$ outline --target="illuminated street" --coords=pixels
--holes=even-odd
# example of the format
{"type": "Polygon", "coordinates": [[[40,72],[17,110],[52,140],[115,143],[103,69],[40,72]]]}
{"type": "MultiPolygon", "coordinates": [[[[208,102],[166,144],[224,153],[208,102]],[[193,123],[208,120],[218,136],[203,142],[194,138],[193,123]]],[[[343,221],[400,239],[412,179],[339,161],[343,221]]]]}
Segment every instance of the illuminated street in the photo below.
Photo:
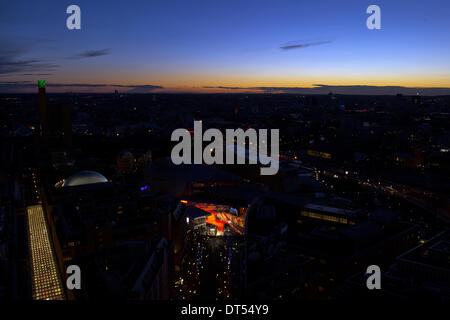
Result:
{"type": "Polygon", "coordinates": [[[175,284],[177,295],[177,299],[194,299],[197,297],[208,297],[212,300],[220,300],[229,299],[235,296],[236,285],[238,281],[238,274],[232,270],[238,270],[239,258],[239,249],[240,237],[212,237],[200,235],[194,231],[189,234],[189,238],[187,239],[190,244],[183,259],[181,273],[175,284]]]}

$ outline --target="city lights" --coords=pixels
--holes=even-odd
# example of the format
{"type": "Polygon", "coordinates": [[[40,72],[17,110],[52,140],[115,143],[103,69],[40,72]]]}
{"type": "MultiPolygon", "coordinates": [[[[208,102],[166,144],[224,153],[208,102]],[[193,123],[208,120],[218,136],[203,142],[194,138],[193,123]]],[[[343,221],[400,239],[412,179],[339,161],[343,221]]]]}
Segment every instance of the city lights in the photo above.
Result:
{"type": "Polygon", "coordinates": [[[29,244],[31,254],[32,284],[32,294],[34,300],[65,300],[65,295],[63,289],[62,282],[58,270],[55,255],[51,245],[47,227],[42,206],[36,205],[27,207],[27,213],[29,244]]]}

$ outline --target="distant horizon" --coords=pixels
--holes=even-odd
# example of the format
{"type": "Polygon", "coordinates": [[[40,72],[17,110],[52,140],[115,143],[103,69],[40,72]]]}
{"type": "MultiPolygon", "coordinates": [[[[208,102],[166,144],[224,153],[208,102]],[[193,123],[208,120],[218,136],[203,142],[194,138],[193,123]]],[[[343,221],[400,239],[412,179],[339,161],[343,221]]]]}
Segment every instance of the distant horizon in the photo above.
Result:
{"type": "MultiPolygon", "coordinates": [[[[416,87],[394,86],[349,85],[331,85],[315,84],[309,87],[287,87],[269,86],[239,87],[217,86],[188,87],[182,88],[166,88],[162,86],[154,85],[108,84],[82,83],[59,84],[51,83],[47,83],[46,86],[47,93],[52,94],[72,93],[89,94],[103,94],[114,93],[116,89],[120,94],[231,94],[264,94],[264,93],[277,94],[326,95],[330,93],[341,95],[395,95],[399,94],[407,96],[445,96],[450,95],[450,87],[416,87]]],[[[32,94],[37,92],[38,84],[30,81],[4,82],[0,81],[0,94],[32,94]]]]}

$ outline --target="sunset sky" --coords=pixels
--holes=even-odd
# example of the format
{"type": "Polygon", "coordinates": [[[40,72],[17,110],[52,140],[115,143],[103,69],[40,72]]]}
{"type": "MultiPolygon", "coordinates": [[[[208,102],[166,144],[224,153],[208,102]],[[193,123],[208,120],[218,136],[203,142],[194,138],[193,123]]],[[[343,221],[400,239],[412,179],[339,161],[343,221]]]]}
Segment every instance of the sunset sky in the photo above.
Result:
{"type": "Polygon", "coordinates": [[[0,7],[0,91],[35,91],[37,79],[45,79],[50,91],[110,91],[115,88],[120,91],[149,92],[259,92],[264,87],[274,87],[283,92],[288,88],[310,88],[317,84],[329,86],[361,86],[450,87],[450,2],[446,0],[406,1],[316,0],[312,1],[290,0],[255,1],[251,0],[177,1],[171,0],[89,1],[75,0],[70,2],[58,0],[22,1],[2,1],[0,7]],[[81,7],[81,30],[67,30],[66,25],[66,9],[71,3],[81,7]],[[371,3],[381,7],[381,30],[369,30],[366,26],[366,9],[371,3]],[[290,45],[300,45],[300,48],[282,49],[290,45]],[[110,83],[123,87],[111,87],[110,83]]]}

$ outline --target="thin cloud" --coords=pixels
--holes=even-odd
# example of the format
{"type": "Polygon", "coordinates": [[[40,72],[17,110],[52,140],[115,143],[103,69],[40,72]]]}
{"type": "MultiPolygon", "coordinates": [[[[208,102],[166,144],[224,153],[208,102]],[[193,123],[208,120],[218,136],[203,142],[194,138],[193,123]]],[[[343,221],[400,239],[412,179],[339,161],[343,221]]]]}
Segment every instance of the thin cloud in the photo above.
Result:
{"type": "MultiPolygon", "coordinates": [[[[159,89],[163,89],[163,87],[158,85],[135,85],[113,84],[100,84],[78,83],[47,83],[46,87],[51,90],[53,88],[63,88],[67,90],[71,90],[76,91],[81,89],[110,88],[119,88],[130,89],[125,92],[130,93],[147,93],[159,89]]],[[[0,83],[0,92],[17,92],[29,89],[35,89],[37,85],[37,82],[27,81],[16,81],[12,82],[5,81],[0,83]]]]}
{"type": "Polygon", "coordinates": [[[37,72],[41,72],[52,71],[60,66],[59,65],[47,62],[46,60],[34,59],[18,59],[17,54],[12,54],[8,55],[0,55],[0,74],[28,73],[37,72]]]}
{"type": "Polygon", "coordinates": [[[142,85],[138,86],[135,86],[130,90],[125,93],[148,93],[152,92],[157,89],[163,89],[163,87],[162,86],[148,85],[142,85]]]}
{"type": "Polygon", "coordinates": [[[315,42],[299,43],[288,44],[281,46],[280,45],[280,49],[285,50],[300,49],[309,47],[314,46],[331,43],[331,41],[319,41],[315,42]]]}
{"type": "Polygon", "coordinates": [[[243,90],[250,91],[257,93],[261,93],[269,90],[273,93],[286,94],[327,94],[331,92],[344,95],[394,95],[398,94],[409,95],[415,95],[418,93],[421,95],[427,96],[450,95],[450,88],[446,87],[414,87],[392,86],[378,86],[356,85],[339,86],[320,84],[315,84],[311,87],[244,87],[206,86],[202,88],[209,89],[225,89],[233,91],[243,90]]]}
{"type": "Polygon", "coordinates": [[[22,76],[50,76],[54,74],[51,73],[24,73],[26,74],[22,74],[22,76]]]}
{"type": "MultiPolygon", "coordinates": [[[[14,39],[4,38],[0,38],[2,45],[0,48],[0,76],[11,74],[19,74],[27,73],[25,74],[38,73],[49,73],[60,66],[41,58],[26,58],[26,55],[30,53],[31,49],[41,42],[31,38],[18,37],[14,39]]],[[[52,40],[41,40],[46,43],[52,40]]]]}
{"type": "Polygon", "coordinates": [[[247,89],[249,88],[235,87],[219,86],[205,86],[202,88],[211,89],[221,89],[238,90],[247,89]]]}
{"type": "Polygon", "coordinates": [[[110,54],[110,49],[102,49],[100,50],[88,50],[80,53],[74,56],[67,58],[70,59],[77,59],[90,58],[108,55],[110,54]]]}

